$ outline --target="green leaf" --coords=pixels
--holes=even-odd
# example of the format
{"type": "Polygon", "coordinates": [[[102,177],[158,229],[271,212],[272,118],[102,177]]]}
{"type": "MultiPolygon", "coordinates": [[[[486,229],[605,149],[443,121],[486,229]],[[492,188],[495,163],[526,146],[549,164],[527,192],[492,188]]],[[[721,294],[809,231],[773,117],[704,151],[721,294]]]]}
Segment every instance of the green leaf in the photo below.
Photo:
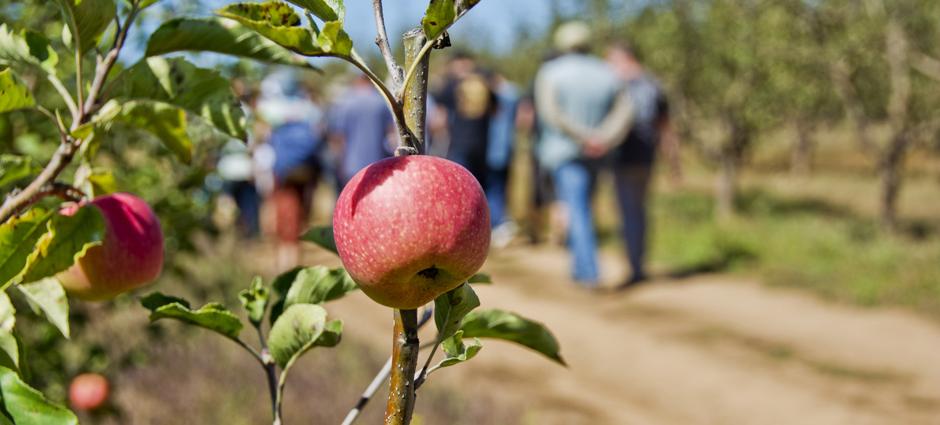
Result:
{"type": "Polygon", "coordinates": [[[236,3],[228,5],[216,12],[220,16],[234,20],[251,29],[281,46],[298,53],[310,56],[324,53],[317,45],[310,30],[300,26],[301,18],[289,4],[277,1],[269,1],[262,3],[236,3]]]}
{"type": "Polygon", "coordinates": [[[11,69],[8,68],[0,71],[0,113],[6,112],[19,109],[29,108],[35,105],[35,100],[28,88],[23,82],[18,79],[11,69]]]}
{"type": "Polygon", "coordinates": [[[185,113],[181,108],[165,103],[139,100],[122,102],[117,100],[111,100],[103,106],[93,120],[96,127],[101,128],[106,132],[110,131],[111,125],[116,122],[123,123],[137,129],[146,131],[154,135],[182,162],[187,164],[191,163],[193,152],[193,144],[186,131],[187,127],[185,113]]]}
{"type": "Polygon", "coordinates": [[[320,48],[324,52],[335,56],[344,57],[350,57],[352,52],[353,44],[349,35],[344,31],[342,22],[338,21],[332,21],[324,24],[323,28],[318,35],[317,42],[320,48]]]}
{"type": "Polygon", "coordinates": [[[30,387],[20,379],[15,371],[4,367],[0,367],[0,394],[4,408],[16,425],[78,425],[78,420],[72,412],[47,400],[40,392],[30,387]]]}
{"type": "Polygon", "coordinates": [[[167,296],[157,292],[149,295],[141,300],[142,305],[151,311],[149,318],[151,322],[163,319],[174,319],[216,332],[231,339],[237,339],[243,325],[236,315],[232,313],[219,303],[209,303],[196,310],[192,310],[188,302],[179,298],[167,296]]]}
{"type": "Polygon", "coordinates": [[[309,11],[324,21],[344,21],[345,17],[345,7],[342,0],[288,0],[288,1],[309,11]]]}
{"type": "Polygon", "coordinates": [[[317,340],[314,346],[327,347],[334,347],[340,343],[343,329],[343,324],[342,320],[337,319],[327,322],[323,332],[317,340]]]}
{"type": "Polygon", "coordinates": [[[118,185],[114,175],[111,170],[103,169],[95,169],[87,178],[87,188],[86,193],[89,193],[93,197],[114,193],[119,191],[118,185]]]}
{"type": "Polygon", "coordinates": [[[98,209],[90,206],[79,208],[73,215],[54,214],[47,224],[47,231],[37,242],[35,248],[28,258],[26,266],[17,282],[34,282],[44,278],[52,276],[68,268],[91,248],[98,245],[103,241],[106,228],[103,216],[98,209]]]}
{"type": "Polygon", "coordinates": [[[33,252],[39,240],[47,231],[47,223],[54,213],[35,208],[21,216],[12,218],[0,226],[0,282],[5,289],[23,270],[27,263],[29,257],[33,252]]]}
{"type": "Polygon", "coordinates": [[[474,284],[493,284],[492,279],[490,275],[485,273],[477,273],[469,278],[467,283],[474,284]]]}
{"type": "Polygon", "coordinates": [[[265,38],[248,28],[231,20],[178,18],[164,23],[152,34],[148,42],[146,53],[147,57],[182,51],[198,51],[213,52],[252,59],[270,63],[288,65],[312,69],[316,69],[303,58],[265,38]]]}
{"type": "Polygon", "coordinates": [[[41,312],[43,316],[61,332],[66,338],[70,338],[69,317],[69,307],[66,293],[60,282],[55,278],[47,278],[31,283],[17,286],[17,289],[26,297],[34,311],[41,312]]]}
{"type": "Polygon", "coordinates": [[[38,33],[30,31],[24,31],[19,34],[14,34],[6,24],[0,24],[0,65],[15,67],[27,65],[52,75],[56,73],[55,67],[58,61],[58,55],[45,37],[38,33]]]}
{"type": "Polygon", "coordinates": [[[343,29],[341,21],[332,21],[325,24],[323,30],[316,34],[309,29],[300,26],[301,19],[289,4],[278,1],[269,1],[262,3],[237,3],[229,5],[217,11],[220,16],[235,20],[281,46],[297,53],[308,56],[322,56],[329,55],[343,57],[347,57],[351,54],[352,42],[349,36],[343,29]]]}
{"type": "Polygon", "coordinates": [[[320,304],[340,298],[349,293],[359,288],[343,268],[337,268],[331,269],[324,266],[315,266],[308,268],[298,268],[290,271],[276,278],[272,285],[276,293],[280,294],[280,300],[272,307],[271,318],[272,322],[277,320],[278,316],[287,308],[295,304],[320,304]]]}
{"type": "Polygon", "coordinates": [[[262,322],[266,308],[269,295],[268,289],[264,286],[262,278],[256,276],[248,289],[242,290],[239,294],[239,299],[248,313],[249,320],[256,326],[262,322]]]}
{"type": "Polygon", "coordinates": [[[10,368],[19,371],[19,349],[18,342],[14,334],[15,318],[15,309],[8,295],[4,292],[0,292],[0,366],[10,368]]]}
{"type": "Polygon", "coordinates": [[[109,93],[113,99],[126,100],[143,100],[167,103],[181,108],[201,118],[218,130],[233,137],[246,140],[246,120],[240,103],[232,90],[230,80],[223,77],[216,71],[200,68],[181,58],[169,58],[154,57],[144,59],[119,74],[111,85],[109,93]]]}
{"type": "Polygon", "coordinates": [[[460,328],[462,319],[469,313],[480,305],[479,299],[469,284],[462,284],[462,285],[440,296],[435,299],[434,315],[435,321],[438,331],[438,340],[443,341],[456,333],[460,328]]]}
{"type": "Polygon", "coordinates": [[[117,12],[116,5],[113,0],[56,0],[62,10],[63,17],[70,30],[73,42],[83,53],[97,45],[101,35],[111,23],[115,17],[117,12]]]}
{"type": "Polygon", "coordinates": [[[24,179],[29,178],[37,174],[41,171],[41,167],[37,164],[33,158],[22,156],[7,154],[2,154],[0,157],[0,189],[24,179]]]}
{"type": "Polygon", "coordinates": [[[315,266],[299,271],[286,295],[286,306],[303,303],[308,304],[320,304],[340,298],[349,293],[359,288],[343,268],[337,268],[331,269],[324,266],[315,266]]]}
{"type": "Polygon", "coordinates": [[[479,0],[430,0],[429,4],[422,22],[422,26],[428,40],[435,40],[460,18],[479,2],[479,0]]]}
{"type": "Polygon", "coordinates": [[[298,304],[288,307],[275,322],[271,328],[268,339],[268,346],[272,356],[277,364],[283,368],[314,346],[318,338],[323,334],[326,324],[327,312],[322,306],[311,304],[298,304]]]}
{"type": "Polygon", "coordinates": [[[449,337],[442,342],[442,347],[446,357],[440,361],[437,365],[428,370],[428,374],[438,369],[455,365],[469,360],[475,356],[482,348],[482,344],[479,339],[475,338],[465,343],[463,339],[463,331],[457,331],[455,334],[449,337]]]}
{"type": "Polygon", "coordinates": [[[493,338],[505,340],[522,345],[538,352],[561,365],[566,365],[560,354],[560,349],[557,340],[543,324],[527,319],[514,313],[496,309],[473,311],[466,315],[460,328],[464,333],[464,337],[493,338]]]}
{"type": "Polygon", "coordinates": [[[313,227],[302,235],[301,239],[315,244],[336,254],[338,253],[334,237],[333,229],[331,225],[326,226],[321,226],[313,227]]]}

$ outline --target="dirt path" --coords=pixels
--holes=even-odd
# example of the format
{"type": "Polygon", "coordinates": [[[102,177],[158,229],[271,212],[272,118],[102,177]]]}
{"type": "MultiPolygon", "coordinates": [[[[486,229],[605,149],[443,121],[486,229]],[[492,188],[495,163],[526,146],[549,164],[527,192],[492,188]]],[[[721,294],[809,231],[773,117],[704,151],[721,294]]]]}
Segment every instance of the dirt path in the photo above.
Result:
{"type": "MultiPolygon", "coordinates": [[[[546,248],[534,250],[526,248],[494,253],[485,269],[493,275],[496,285],[476,287],[484,306],[509,309],[544,322],[556,333],[569,366],[568,370],[508,344],[488,340],[478,357],[466,365],[439,372],[430,382],[449,382],[473,392],[498,393],[500,399],[523,406],[526,424],[940,424],[940,326],[905,311],[855,308],[822,302],[804,293],[768,288],[749,281],[729,281],[724,277],[703,277],[679,281],[658,281],[623,294],[596,295],[580,290],[566,281],[567,259],[561,250],[546,248]]],[[[358,293],[330,306],[331,314],[346,321],[347,336],[372,343],[387,351],[390,315],[358,293]]],[[[617,264],[616,258],[605,258],[605,264],[617,264]]],[[[611,278],[621,271],[610,269],[611,278]]]]}

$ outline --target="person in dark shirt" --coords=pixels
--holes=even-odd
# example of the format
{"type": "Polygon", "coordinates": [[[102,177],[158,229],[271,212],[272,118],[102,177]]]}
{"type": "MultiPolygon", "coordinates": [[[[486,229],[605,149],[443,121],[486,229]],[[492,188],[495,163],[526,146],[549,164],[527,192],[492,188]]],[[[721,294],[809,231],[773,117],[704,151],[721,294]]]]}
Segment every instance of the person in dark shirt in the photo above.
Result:
{"type": "Polygon", "coordinates": [[[617,197],[622,216],[622,229],[632,275],[620,288],[627,288],[645,280],[647,276],[644,267],[647,231],[646,201],[652,171],[658,149],[662,148],[669,158],[674,175],[678,175],[677,139],[670,123],[669,104],[658,82],[642,65],[627,45],[614,45],[609,48],[607,54],[608,63],[625,83],[633,106],[633,122],[624,142],[612,153],[613,167],[617,197]]]}
{"type": "Polygon", "coordinates": [[[447,130],[449,138],[447,158],[462,165],[470,171],[484,187],[487,169],[487,156],[490,127],[490,118],[496,108],[497,100],[485,76],[479,70],[473,58],[466,53],[457,53],[451,60],[448,67],[448,75],[442,89],[434,96],[438,106],[444,110],[447,117],[447,130]]]}
{"type": "Polygon", "coordinates": [[[393,152],[388,135],[394,135],[394,121],[384,99],[365,75],[356,78],[348,89],[333,106],[330,112],[329,125],[330,144],[339,152],[336,173],[338,194],[356,173],[370,164],[390,156],[393,152]]]}

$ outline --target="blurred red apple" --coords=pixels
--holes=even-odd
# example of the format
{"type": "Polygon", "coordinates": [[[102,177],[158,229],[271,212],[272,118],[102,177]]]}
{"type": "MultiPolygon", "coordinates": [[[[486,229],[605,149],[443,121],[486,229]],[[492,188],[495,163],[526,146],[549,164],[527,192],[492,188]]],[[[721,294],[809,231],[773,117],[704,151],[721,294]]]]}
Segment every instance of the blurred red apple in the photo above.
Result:
{"type": "Polygon", "coordinates": [[[76,376],[72,381],[69,388],[69,398],[71,406],[77,410],[92,411],[101,408],[107,401],[109,394],[109,384],[107,379],[103,375],[92,373],[87,373],[76,376]]]}
{"type": "Polygon", "coordinates": [[[469,171],[455,163],[438,157],[415,155],[387,159],[374,163],[357,173],[342,191],[334,213],[333,224],[336,246],[346,270],[368,296],[380,304],[399,309],[414,309],[458,286],[479,270],[486,258],[490,240],[489,212],[483,189],[469,171]]]}
{"type": "Polygon", "coordinates": [[[136,196],[124,193],[117,193],[99,197],[84,205],[63,210],[63,214],[73,214],[79,208],[96,207],[103,215],[106,225],[106,232],[102,244],[91,248],[71,267],[57,276],[68,293],[84,300],[105,300],[127,291],[149,284],[159,276],[163,265],[163,235],[158,218],[146,203],[136,196]]]}

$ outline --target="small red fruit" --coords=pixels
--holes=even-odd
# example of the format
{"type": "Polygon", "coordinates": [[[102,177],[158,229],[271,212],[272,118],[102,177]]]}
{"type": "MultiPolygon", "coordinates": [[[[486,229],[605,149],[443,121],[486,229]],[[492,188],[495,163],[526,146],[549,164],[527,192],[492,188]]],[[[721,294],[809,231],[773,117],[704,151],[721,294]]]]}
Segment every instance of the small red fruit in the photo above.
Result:
{"type": "Polygon", "coordinates": [[[347,271],[367,295],[380,304],[399,309],[414,309],[458,286],[479,270],[486,258],[490,240],[489,212],[483,189],[469,171],[454,162],[433,156],[416,155],[384,159],[372,164],[355,175],[343,190],[337,202],[333,220],[334,235],[338,252],[347,271]]]}
{"type": "Polygon", "coordinates": [[[86,373],[76,376],[72,381],[69,388],[69,398],[71,406],[77,410],[92,411],[101,408],[107,401],[110,389],[108,381],[103,375],[92,373],[86,373]]]}
{"type": "MultiPolygon", "coordinates": [[[[72,295],[84,300],[107,300],[119,294],[151,283],[159,276],[163,265],[163,236],[159,220],[146,202],[136,196],[124,193],[116,193],[96,198],[80,208],[96,207],[102,214],[106,224],[106,232],[102,244],[91,248],[71,267],[57,276],[65,289],[72,295]]],[[[62,214],[74,214],[78,207],[63,209],[62,214]]]]}

